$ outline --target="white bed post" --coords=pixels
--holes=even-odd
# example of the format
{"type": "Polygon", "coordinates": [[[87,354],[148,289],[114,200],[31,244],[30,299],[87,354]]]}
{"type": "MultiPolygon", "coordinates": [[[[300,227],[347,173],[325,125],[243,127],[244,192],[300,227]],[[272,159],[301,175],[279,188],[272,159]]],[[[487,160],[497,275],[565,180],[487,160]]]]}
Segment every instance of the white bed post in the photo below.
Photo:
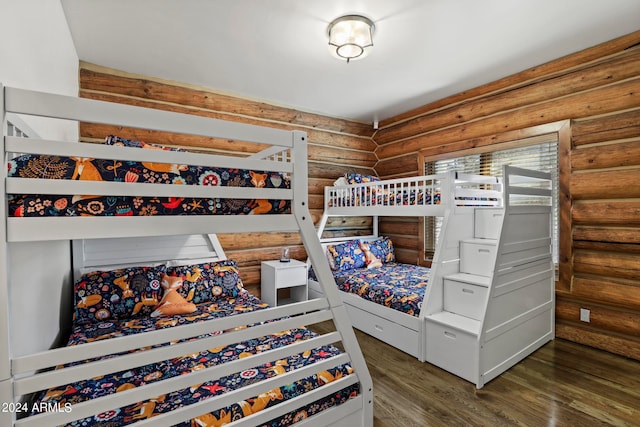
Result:
{"type": "MultiPolygon", "coordinates": [[[[10,364],[10,354],[11,350],[10,346],[9,323],[10,319],[8,309],[9,305],[8,278],[8,255],[6,227],[7,215],[6,216],[7,205],[7,201],[5,197],[0,204],[0,213],[3,223],[0,229],[0,345],[0,384],[0,404],[9,403],[13,403],[13,395],[10,364]]],[[[0,141],[1,151],[3,155],[3,166],[0,175],[4,184],[7,173],[6,163],[7,159],[5,150],[6,120],[6,114],[4,100],[4,86],[0,83],[0,103],[2,110],[1,114],[3,131],[3,136],[0,141]]],[[[12,425],[13,421],[13,416],[12,412],[0,411],[0,425],[12,425]]]]}
{"type": "Polygon", "coordinates": [[[379,237],[379,218],[376,214],[376,216],[373,216],[372,227],[372,232],[373,236],[378,237],[379,237]]]}
{"type": "Polygon", "coordinates": [[[341,335],[344,348],[351,357],[351,364],[360,381],[362,387],[360,391],[363,397],[364,404],[362,426],[373,426],[373,392],[372,381],[365,361],[349,319],[347,312],[338,293],[339,292],[318,237],[308,207],[308,181],[306,132],[293,131],[293,156],[294,160],[293,181],[294,203],[292,207],[293,213],[299,226],[301,237],[307,253],[332,312],[336,328],[341,335]]]}
{"type": "MultiPolygon", "coordinates": [[[[325,210],[318,224],[317,231],[318,238],[322,241],[322,235],[324,231],[324,229],[328,220],[328,215],[325,210]]],[[[327,192],[325,187],[325,201],[328,194],[328,190],[327,192]]]]}

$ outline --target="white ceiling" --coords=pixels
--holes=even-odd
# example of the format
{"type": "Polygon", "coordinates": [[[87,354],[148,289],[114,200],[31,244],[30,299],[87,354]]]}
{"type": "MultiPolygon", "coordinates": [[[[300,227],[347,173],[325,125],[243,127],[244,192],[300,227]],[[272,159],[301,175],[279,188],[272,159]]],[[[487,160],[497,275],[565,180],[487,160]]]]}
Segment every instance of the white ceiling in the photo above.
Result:
{"type": "Polygon", "coordinates": [[[61,0],[80,60],[129,72],[201,86],[228,94],[327,115],[367,121],[382,120],[430,102],[489,82],[640,29],[640,0],[279,0],[61,0]],[[326,32],[328,24],[337,17],[354,13],[365,15],[375,22],[374,46],[369,57],[348,63],[336,59],[328,53],[326,32]]]}

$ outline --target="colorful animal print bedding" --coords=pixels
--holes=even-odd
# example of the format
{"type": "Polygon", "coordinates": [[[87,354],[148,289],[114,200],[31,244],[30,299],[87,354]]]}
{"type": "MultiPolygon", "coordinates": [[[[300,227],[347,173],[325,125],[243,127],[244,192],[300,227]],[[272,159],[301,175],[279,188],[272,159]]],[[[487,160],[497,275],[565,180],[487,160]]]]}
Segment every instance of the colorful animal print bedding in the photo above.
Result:
{"type": "Polygon", "coordinates": [[[339,192],[337,198],[328,200],[329,206],[399,206],[422,205],[437,205],[441,203],[441,195],[439,191],[434,194],[430,191],[418,190],[399,190],[395,191],[379,189],[374,186],[357,186],[339,192]]]}
{"type": "MultiPolygon", "coordinates": [[[[126,182],[166,184],[274,188],[290,188],[290,181],[286,175],[276,172],[231,169],[175,164],[171,164],[26,154],[8,161],[8,177],[126,182]]],[[[135,216],[178,215],[234,215],[286,213],[290,211],[290,202],[286,200],[197,198],[187,197],[103,197],[80,195],[9,195],[9,215],[17,217],[61,216],[135,216]]],[[[110,145],[122,145],[122,141],[126,141],[128,146],[133,147],[145,143],[109,136],[106,143],[110,145]]],[[[150,148],[151,144],[146,144],[140,148],[150,148]]]]}
{"type": "MultiPolygon", "coordinates": [[[[311,338],[316,334],[305,328],[299,328],[272,335],[140,367],[44,391],[38,400],[57,404],[61,407],[106,395],[227,362],[246,356],[311,338]]],[[[334,346],[324,346],[301,354],[293,356],[240,372],[231,373],[219,379],[157,397],[148,401],[104,412],[69,424],[71,426],[119,426],[128,424],[239,388],[244,384],[248,384],[308,365],[318,360],[332,357],[340,352],[334,346]]],[[[143,317],[122,321],[115,321],[75,326],[69,340],[69,346],[121,336],[139,333],[265,308],[265,304],[245,290],[236,298],[220,299],[214,303],[200,304],[194,313],[162,318],[143,317]]],[[[221,425],[300,395],[307,391],[352,373],[351,366],[342,365],[262,394],[180,424],[180,426],[221,425]]],[[[340,404],[359,393],[356,384],[265,424],[270,427],[290,425],[294,422],[308,417],[326,408],[340,404]]]]}
{"type": "Polygon", "coordinates": [[[362,268],[347,270],[334,271],[334,276],[339,289],[343,291],[356,294],[367,300],[398,310],[413,316],[418,316],[421,308],[429,277],[430,268],[406,264],[391,262],[376,268],[362,268]]]}

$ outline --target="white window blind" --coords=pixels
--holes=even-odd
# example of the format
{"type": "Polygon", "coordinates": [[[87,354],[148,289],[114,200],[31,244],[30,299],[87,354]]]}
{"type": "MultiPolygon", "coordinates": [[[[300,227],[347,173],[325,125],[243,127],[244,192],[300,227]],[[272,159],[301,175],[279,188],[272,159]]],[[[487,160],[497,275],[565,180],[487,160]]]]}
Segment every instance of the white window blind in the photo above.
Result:
{"type": "MultiPolygon", "coordinates": [[[[424,163],[424,174],[435,174],[453,170],[466,173],[497,176],[502,176],[502,165],[508,165],[551,173],[553,184],[553,251],[554,261],[557,265],[558,259],[559,212],[558,205],[558,146],[557,133],[544,136],[545,141],[540,143],[541,137],[536,137],[531,144],[527,144],[527,140],[518,141],[517,147],[492,151],[480,152],[454,158],[438,160],[424,163]]],[[[426,217],[424,223],[424,241],[425,259],[432,259],[442,222],[442,217],[426,217]]]]}

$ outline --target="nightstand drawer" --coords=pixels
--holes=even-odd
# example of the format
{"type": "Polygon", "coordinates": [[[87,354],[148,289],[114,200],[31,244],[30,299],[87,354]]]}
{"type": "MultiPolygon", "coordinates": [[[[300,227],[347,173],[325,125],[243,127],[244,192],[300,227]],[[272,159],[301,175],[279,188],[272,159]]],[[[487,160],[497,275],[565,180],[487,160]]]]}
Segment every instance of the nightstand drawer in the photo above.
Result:
{"type": "Polygon", "coordinates": [[[477,320],[482,320],[488,289],[485,287],[447,279],[444,279],[444,310],[477,320]]]}
{"type": "Polygon", "coordinates": [[[261,299],[269,305],[274,306],[291,302],[297,302],[306,300],[308,296],[307,287],[307,267],[306,263],[295,260],[288,262],[281,262],[277,261],[263,261],[261,264],[261,299]],[[278,302],[279,294],[278,290],[286,289],[281,293],[286,294],[289,289],[289,298],[278,302]]]}
{"type": "Polygon", "coordinates": [[[285,288],[300,285],[306,283],[307,279],[307,269],[305,265],[301,266],[293,266],[285,268],[278,268],[275,273],[276,275],[276,279],[275,283],[277,288],[285,288]]]}

